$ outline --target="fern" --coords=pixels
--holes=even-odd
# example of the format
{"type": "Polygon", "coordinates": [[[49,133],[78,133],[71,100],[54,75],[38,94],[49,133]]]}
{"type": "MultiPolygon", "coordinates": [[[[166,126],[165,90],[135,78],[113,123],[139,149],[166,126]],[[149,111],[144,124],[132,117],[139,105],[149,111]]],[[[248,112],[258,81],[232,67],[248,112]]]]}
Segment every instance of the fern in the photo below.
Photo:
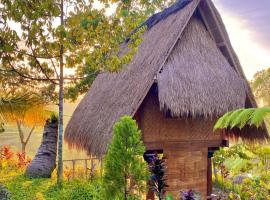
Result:
{"type": "Polygon", "coordinates": [[[270,113],[270,108],[257,108],[259,109],[255,109],[250,118],[249,124],[251,125],[255,125],[257,128],[261,125],[263,121],[265,116],[270,113]]]}
{"type": "Polygon", "coordinates": [[[228,117],[231,115],[232,111],[230,112],[228,112],[225,114],[220,118],[219,118],[214,127],[214,130],[226,128],[227,122],[228,117]]]}
{"type": "Polygon", "coordinates": [[[254,111],[254,108],[246,108],[248,109],[243,109],[241,113],[239,115],[235,120],[235,122],[232,127],[236,127],[237,126],[241,129],[247,124],[250,119],[251,116],[254,111]]]}
{"type": "Polygon", "coordinates": [[[258,128],[263,123],[264,119],[264,117],[270,113],[270,108],[264,107],[266,108],[255,108],[239,109],[234,111],[228,112],[219,119],[216,123],[214,127],[214,130],[228,128],[232,129],[233,128],[237,127],[241,129],[246,125],[254,125],[258,128]]]}
{"type": "Polygon", "coordinates": [[[243,110],[244,109],[237,109],[239,110],[232,111],[230,115],[226,120],[226,129],[228,126],[228,128],[232,127],[231,128],[235,126],[235,124],[238,124],[238,120],[237,122],[238,118],[236,118],[240,115],[243,110]]]}

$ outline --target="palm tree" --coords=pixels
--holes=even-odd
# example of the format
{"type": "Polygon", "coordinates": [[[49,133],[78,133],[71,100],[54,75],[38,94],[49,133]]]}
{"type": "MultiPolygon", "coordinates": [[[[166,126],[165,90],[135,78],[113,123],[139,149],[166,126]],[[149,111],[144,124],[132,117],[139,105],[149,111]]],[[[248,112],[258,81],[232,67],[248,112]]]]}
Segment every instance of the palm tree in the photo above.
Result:
{"type": "Polygon", "coordinates": [[[58,129],[58,117],[53,114],[52,114],[50,118],[51,119],[46,120],[46,122],[44,128],[43,137],[42,142],[34,158],[30,164],[28,166],[26,170],[25,175],[29,177],[40,177],[47,178],[51,177],[51,173],[52,173],[56,166],[57,145],[58,129]]]}
{"type": "Polygon", "coordinates": [[[35,128],[39,125],[43,125],[45,121],[48,116],[49,112],[44,109],[45,103],[42,98],[42,97],[36,94],[28,92],[21,92],[14,93],[10,93],[0,92],[0,125],[7,122],[12,123],[16,123],[18,129],[21,145],[21,150],[24,154],[26,150],[26,145],[27,145],[35,128]],[[26,133],[26,128],[30,128],[30,132],[26,133]]]}

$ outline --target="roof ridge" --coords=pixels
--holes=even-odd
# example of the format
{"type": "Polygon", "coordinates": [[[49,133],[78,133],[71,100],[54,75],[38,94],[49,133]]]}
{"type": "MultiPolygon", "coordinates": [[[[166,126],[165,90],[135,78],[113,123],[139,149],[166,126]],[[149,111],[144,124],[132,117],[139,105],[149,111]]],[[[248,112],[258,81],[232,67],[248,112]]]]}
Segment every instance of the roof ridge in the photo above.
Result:
{"type": "Polygon", "coordinates": [[[128,42],[133,34],[134,34],[140,29],[144,26],[147,26],[148,31],[150,29],[160,21],[165,19],[172,14],[182,9],[191,2],[194,0],[177,0],[175,3],[170,6],[159,12],[154,14],[148,18],[148,19],[143,22],[137,27],[133,30],[127,38],[125,42],[128,42]]]}

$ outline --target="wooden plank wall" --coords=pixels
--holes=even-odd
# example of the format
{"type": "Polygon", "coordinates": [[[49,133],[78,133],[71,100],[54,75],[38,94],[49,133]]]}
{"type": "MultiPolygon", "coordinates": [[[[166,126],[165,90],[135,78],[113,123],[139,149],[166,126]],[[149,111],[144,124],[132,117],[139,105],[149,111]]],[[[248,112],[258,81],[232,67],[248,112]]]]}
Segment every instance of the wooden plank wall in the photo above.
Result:
{"type": "Polygon", "coordinates": [[[217,147],[222,145],[222,133],[213,133],[213,128],[215,121],[215,119],[210,120],[200,119],[195,120],[191,118],[190,119],[168,118],[165,115],[160,109],[156,90],[151,90],[145,99],[141,107],[135,117],[143,134],[143,139],[147,149],[150,150],[163,150],[164,155],[167,159],[166,164],[167,168],[166,172],[167,176],[167,182],[169,186],[168,191],[172,193],[174,197],[179,198],[180,191],[183,190],[193,189],[199,191],[202,195],[202,200],[206,199],[208,181],[207,183],[208,147],[217,147]]]}
{"type": "Polygon", "coordinates": [[[165,149],[164,150],[164,154],[167,159],[166,161],[167,171],[166,169],[168,187],[167,191],[171,193],[176,197],[180,196],[180,191],[185,191],[191,189],[198,191],[202,194],[202,199],[206,199],[207,191],[207,153],[208,149],[194,146],[191,148],[165,149]]]}
{"type": "Polygon", "coordinates": [[[167,142],[202,141],[206,141],[208,142],[213,141],[222,140],[222,135],[219,133],[213,133],[213,127],[216,120],[215,119],[211,120],[199,119],[195,120],[191,118],[189,119],[170,118],[166,118],[164,112],[160,111],[158,99],[157,94],[151,91],[147,96],[143,104],[143,108],[140,108],[141,117],[136,117],[140,119],[140,127],[143,133],[143,138],[144,142],[149,143],[147,142],[154,143],[167,142]]]}

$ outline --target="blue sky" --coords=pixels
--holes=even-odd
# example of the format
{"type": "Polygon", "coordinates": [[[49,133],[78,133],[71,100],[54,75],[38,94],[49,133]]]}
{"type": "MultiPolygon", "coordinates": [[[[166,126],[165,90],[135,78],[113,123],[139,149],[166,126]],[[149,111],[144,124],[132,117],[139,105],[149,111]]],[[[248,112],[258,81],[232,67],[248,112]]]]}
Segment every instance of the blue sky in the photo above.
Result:
{"type": "Polygon", "coordinates": [[[238,56],[243,67],[243,69],[248,79],[252,79],[255,72],[266,68],[270,66],[270,0],[212,0],[220,12],[230,37],[233,46],[238,56]]]}

